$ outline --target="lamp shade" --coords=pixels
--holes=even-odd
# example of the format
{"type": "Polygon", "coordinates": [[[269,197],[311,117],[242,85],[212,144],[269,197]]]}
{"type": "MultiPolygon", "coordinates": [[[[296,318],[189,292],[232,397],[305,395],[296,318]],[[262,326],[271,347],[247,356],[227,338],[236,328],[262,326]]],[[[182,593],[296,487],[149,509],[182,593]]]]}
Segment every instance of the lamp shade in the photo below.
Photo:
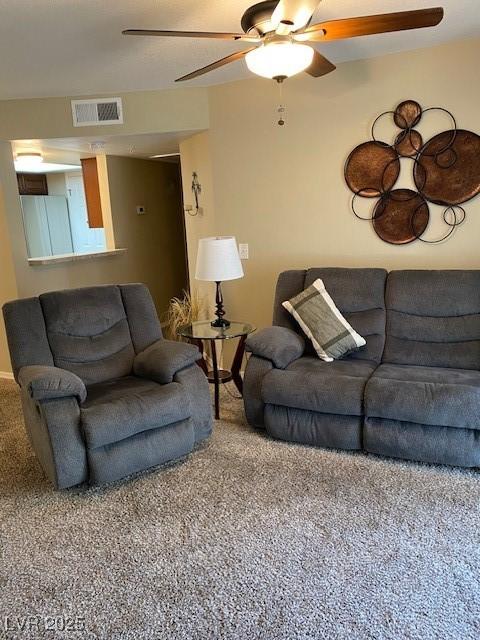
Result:
{"type": "Polygon", "coordinates": [[[195,278],[198,280],[218,282],[241,278],[244,274],[238,251],[237,244],[235,238],[231,236],[226,236],[222,237],[213,237],[203,238],[199,240],[197,257],[195,278]]]}

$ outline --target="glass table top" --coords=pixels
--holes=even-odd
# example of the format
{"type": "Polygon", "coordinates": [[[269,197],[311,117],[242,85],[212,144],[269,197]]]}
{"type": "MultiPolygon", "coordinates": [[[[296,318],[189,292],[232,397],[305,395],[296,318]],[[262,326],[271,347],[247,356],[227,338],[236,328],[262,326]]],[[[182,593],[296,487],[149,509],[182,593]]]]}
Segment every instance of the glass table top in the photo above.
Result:
{"type": "Polygon", "coordinates": [[[198,321],[190,324],[179,327],[177,334],[190,339],[211,340],[219,339],[223,340],[235,338],[250,334],[251,332],[255,331],[255,327],[251,324],[240,322],[230,321],[230,326],[222,328],[212,327],[210,321],[198,321]]]}

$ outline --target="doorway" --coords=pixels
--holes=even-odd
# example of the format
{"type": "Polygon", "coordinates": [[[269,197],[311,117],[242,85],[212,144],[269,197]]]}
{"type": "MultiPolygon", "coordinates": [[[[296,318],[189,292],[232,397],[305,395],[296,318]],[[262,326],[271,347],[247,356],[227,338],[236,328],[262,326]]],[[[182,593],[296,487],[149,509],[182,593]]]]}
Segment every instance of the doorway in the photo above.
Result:
{"type": "Polygon", "coordinates": [[[103,228],[90,228],[88,220],[88,216],[82,172],[66,173],[66,190],[68,203],[73,244],[73,249],[75,253],[87,253],[101,251],[106,248],[105,231],[103,228]]]}

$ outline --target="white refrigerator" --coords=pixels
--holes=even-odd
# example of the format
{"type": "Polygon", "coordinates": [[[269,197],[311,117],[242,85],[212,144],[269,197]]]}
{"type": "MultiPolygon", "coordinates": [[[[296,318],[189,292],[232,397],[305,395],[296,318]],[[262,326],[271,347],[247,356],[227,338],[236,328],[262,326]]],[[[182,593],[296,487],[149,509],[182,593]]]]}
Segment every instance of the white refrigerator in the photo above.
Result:
{"type": "Polygon", "coordinates": [[[72,235],[67,198],[63,196],[21,196],[25,233],[27,244],[28,254],[31,258],[73,253],[72,235]]]}

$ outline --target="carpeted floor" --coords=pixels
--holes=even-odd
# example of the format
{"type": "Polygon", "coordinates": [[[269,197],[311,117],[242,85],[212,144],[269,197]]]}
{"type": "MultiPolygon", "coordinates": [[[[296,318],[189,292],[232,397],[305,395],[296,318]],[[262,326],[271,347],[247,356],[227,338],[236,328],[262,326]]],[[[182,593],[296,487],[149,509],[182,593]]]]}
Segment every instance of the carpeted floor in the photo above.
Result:
{"type": "Polygon", "coordinates": [[[480,637],[480,475],[476,472],[395,462],[358,454],[343,454],[277,442],[251,430],[244,421],[241,402],[223,394],[223,415],[209,444],[183,462],[100,489],[84,487],[55,493],[42,475],[25,437],[15,384],[4,381],[0,383],[0,630],[0,638],[78,638],[181,640],[305,640],[309,639],[347,640],[472,640],[480,637]],[[45,616],[84,617],[86,631],[42,632],[45,616]],[[39,616],[39,631],[4,631],[28,615],[39,616]]]}

